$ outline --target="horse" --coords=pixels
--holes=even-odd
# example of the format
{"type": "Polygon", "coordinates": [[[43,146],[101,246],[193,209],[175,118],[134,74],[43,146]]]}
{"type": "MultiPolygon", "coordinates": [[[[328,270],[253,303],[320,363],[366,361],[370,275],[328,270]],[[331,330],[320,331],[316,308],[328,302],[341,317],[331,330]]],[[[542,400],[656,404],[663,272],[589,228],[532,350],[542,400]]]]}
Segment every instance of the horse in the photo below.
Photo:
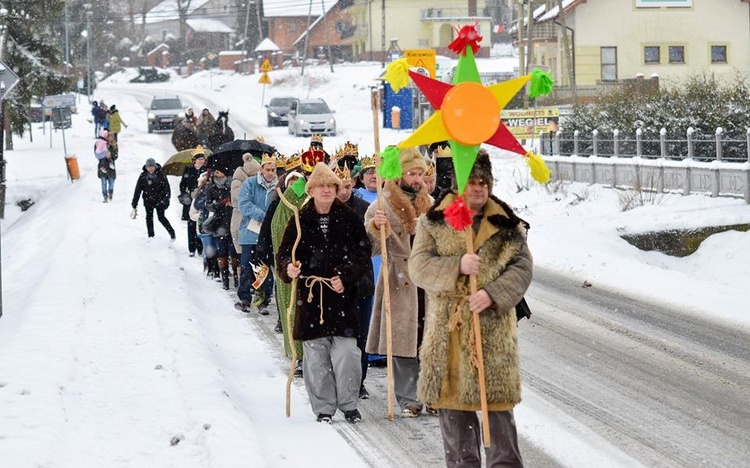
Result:
{"type": "Polygon", "coordinates": [[[235,139],[233,130],[231,128],[228,124],[228,119],[229,111],[220,111],[216,120],[214,133],[208,136],[207,142],[210,149],[214,150],[224,143],[232,141],[235,139]]]}
{"type": "Polygon", "coordinates": [[[177,151],[181,151],[194,148],[200,143],[193,127],[187,120],[184,120],[175,126],[171,140],[173,145],[177,151]]]}

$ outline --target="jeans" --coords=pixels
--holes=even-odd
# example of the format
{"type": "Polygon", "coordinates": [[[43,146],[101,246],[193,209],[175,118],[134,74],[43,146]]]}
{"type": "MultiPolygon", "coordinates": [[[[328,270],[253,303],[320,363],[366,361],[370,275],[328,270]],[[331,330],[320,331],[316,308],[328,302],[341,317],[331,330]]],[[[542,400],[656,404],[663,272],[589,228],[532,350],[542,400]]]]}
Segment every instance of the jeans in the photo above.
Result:
{"type": "Polygon", "coordinates": [[[204,260],[216,257],[217,253],[217,247],[212,234],[204,234],[202,233],[198,235],[202,243],[202,252],[204,260]]]}
{"type": "Polygon", "coordinates": [[[102,190],[102,195],[105,196],[110,196],[114,192],[113,191],[115,180],[114,178],[107,177],[103,177],[101,178],[100,178],[102,190]]]}
{"type": "Polygon", "coordinates": [[[252,302],[253,290],[252,283],[255,281],[256,277],[251,264],[254,257],[257,245],[253,244],[241,244],[242,250],[240,257],[240,264],[241,270],[239,286],[237,290],[237,296],[241,301],[252,302]]]}

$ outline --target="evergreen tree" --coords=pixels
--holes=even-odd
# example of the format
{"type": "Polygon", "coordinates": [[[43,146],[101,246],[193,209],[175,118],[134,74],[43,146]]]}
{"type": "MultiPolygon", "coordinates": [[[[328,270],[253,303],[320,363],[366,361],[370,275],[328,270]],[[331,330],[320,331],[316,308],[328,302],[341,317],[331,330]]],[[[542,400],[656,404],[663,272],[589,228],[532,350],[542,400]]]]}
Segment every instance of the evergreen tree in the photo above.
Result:
{"type": "Polygon", "coordinates": [[[4,27],[2,44],[0,44],[0,58],[22,79],[5,100],[5,111],[9,114],[12,130],[19,135],[23,135],[25,126],[28,122],[28,107],[32,95],[42,96],[63,93],[71,88],[71,79],[63,74],[61,51],[54,33],[55,29],[62,21],[63,16],[64,0],[5,0],[1,3],[4,11],[0,18],[4,27]]]}

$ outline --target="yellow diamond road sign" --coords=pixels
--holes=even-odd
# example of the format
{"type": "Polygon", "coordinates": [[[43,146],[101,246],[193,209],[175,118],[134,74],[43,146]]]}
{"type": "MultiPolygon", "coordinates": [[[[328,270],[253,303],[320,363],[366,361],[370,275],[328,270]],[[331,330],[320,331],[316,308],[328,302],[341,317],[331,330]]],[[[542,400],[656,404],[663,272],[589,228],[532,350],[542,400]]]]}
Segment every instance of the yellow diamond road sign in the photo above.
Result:
{"type": "Polygon", "coordinates": [[[271,80],[267,73],[265,72],[263,72],[258,82],[264,84],[271,84],[271,80]]]}
{"type": "Polygon", "coordinates": [[[404,55],[411,68],[416,68],[418,73],[435,78],[436,72],[436,54],[434,49],[418,49],[414,50],[405,50],[404,55]]]}
{"type": "Polygon", "coordinates": [[[262,63],[260,67],[260,71],[265,72],[269,72],[273,70],[269,60],[267,59],[265,59],[263,63],[262,63]]]}

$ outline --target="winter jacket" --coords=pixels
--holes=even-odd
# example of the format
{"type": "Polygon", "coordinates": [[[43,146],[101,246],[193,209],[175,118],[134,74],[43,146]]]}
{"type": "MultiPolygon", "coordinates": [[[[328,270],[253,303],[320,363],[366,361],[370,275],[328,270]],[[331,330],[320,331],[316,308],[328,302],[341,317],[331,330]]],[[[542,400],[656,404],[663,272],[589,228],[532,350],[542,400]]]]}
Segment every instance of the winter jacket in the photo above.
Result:
{"type": "MultiPolygon", "coordinates": [[[[192,194],[198,185],[198,177],[207,170],[205,165],[198,169],[197,170],[193,164],[184,169],[182,177],[179,185],[180,195],[185,194],[192,194]]],[[[189,220],[189,213],[190,205],[183,205],[182,220],[186,221],[189,220]]]]}
{"type": "Polygon", "coordinates": [[[230,188],[231,198],[231,205],[233,209],[230,225],[230,230],[235,250],[239,255],[242,251],[239,237],[240,225],[242,219],[242,215],[238,209],[238,200],[241,186],[245,180],[258,174],[260,167],[259,163],[250,156],[249,159],[244,161],[243,166],[237,167],[234,172],[230,188]]]}
{"type": "MultiPolygon", "coordinates": [[[[374,294],[375,289],[372,262],[368,262],[365,273],[360,279],[357,285],[358,291],[358,297],[363,298],[371,298],[374,294]]],[[[366,212],[370,205],[365,201],[354,194],[352,194],[345,204],[354,211],[363,223],[366,212]]]]}
{"type": "MultiPolygon", "coordinates": [[[[392,350],[394,356],[408,358],[417,357],[419,319],[418,296],[417,287],[409,276],[408,261],[411,251],[411,238],[415,233],[418,217],[428,210],[432,202],[424,184],[413,203],[396,182],[388,181],[383,188],[383,210],[386,214],[390,227],[386,232],[388,272],[381,268],[377,279],[373,312],[366,347],[366,353],[385,355],[387,351],[387,335],[385,316],[383,274],[389,274],[392,333],[392,350]]],[[[380,231],[371,223],[379,204],[373,202],[369,207],[365,217],[365,223],[372,245],[372,255],[381,255],[380,231]]]]}
{"type": "Polygon", "coordinates": [[[255,250],[255,257],[252,262],[256,264],[261,262],[271,267],[275,266],[274,252],[272,243],[271,228],[272,221],[278,205],[281,201],[275,191],[272,194],[272,200],[267,210],[262,223],[255,250]]]}
{"type": "Polygon", "coordinates": [[[239,243],[242,245],[256,245],[259,237],[259,232],[248,229],[251,219],[262,224],[269,206],[274,199],[274,192],[278,178],[268,183],[260,172],[254,176],[247,178],[242,184],[239,192],[238,201],[238,206],[234,213],[239,215],[241,219],[239,227],[239,243]]]}
{"type": "Polygon", "coordinates": [[[119,152],[117,143],[112,140],[108,146],[108,155],[99,160],[97,174],[99,178],[105,178],[116,179],[116,170],[115,161],[117,160],[119,152]]]}
{"type": "Polygon", "coordinates": [[[100,129],[94,146],[94,150],[96,158],[100,160],[105,157],[108,150],[108,141],[109,131],[102,129],[100,129]]]}
{"type": "MultiPolygon", "coordinates": [[[[480,409],[480,397],[477,370],[472,362],[477,354],[473,345],[472,314],[465,299],[469,293],[469,277],[460,274],[460,259],[466,252],[465,232],[453,229],[445,220],[443,210],[455,200],[454,193],[449,193],[424,216],[420,218],[409,264],[410,276],[416,284],[427,292],[429,300],[425,332],[420,352],[420,373],[418,383],[419,400],[436,408],[472,411],[480,409]]],[[[531,281],[533,260],[526,244],[526,223],[516,216],[510,207],[495,197],[491,197],[483,209],[483,216],[473,241],[475,253],[480,257],[480,268],[476,278],[478,290],[485,289],[493,304],[478,315],[481,329],[483,358],[489,411],[507,411],[521,400],[521,387],[518,350],[517,323],[514,307],[521,300],[531,281]]]]}
{"type": "Polygon", "coordinates": [[[207,210],[212,213],[218,218],[212,233],[214,237],[222,237],[230,235],[230,223],[232,214],[232,210],[230,192],[231,178],[217,179],[214,176],[211,181],[207,184],[206,199],[205,205],[207,210]]]}
{"type": "Polygon", "coordinates": [[[141,194],[143,194],[143,203],[146,208],[159,208],[164,209],[169,208],[171,191],[170,186],[165,175],[161,173],[161,166],[157,162],[156,169],[153,173],[149,173],[144,165],[137,181],[133,198],[131,205],[134,209],[136,208],[141,194]]]}
{"type": "Polygon", "coordinates": [[[120,133],[123,122],[120,115],[118,110],[116,109],[110,113],[109,118],[109,129],[112,133],[116,134],[120,133]]]}
{"type": "MultiPolygon", "coordinates": [[[[303,341],[329,336],[356,337],[358,332],[358,301],[356,285],[369,263],[370,249],[369,241],[362,222],[355,213],[338,200],[334,201],[328,214],[329,220],[327,239],[320,228],[320,216],[312,201],[300,209],[301,238],[296,251],[296,257],[301,263],[301,276],[297,282],[297,294],[298,300],[293,332],[294,339],[303,341]],[[311,277],[331,278],[339,275],[345,288],[343,293],[337,293],[325,285],[308,283],[311,277]]],[[[297,225],[292,221],[285,229],[276,259],[277,271],[280,279],[287,283],[291,282],[286,270],[292,259],[292,249],[297,236],[297,225]]]]}

